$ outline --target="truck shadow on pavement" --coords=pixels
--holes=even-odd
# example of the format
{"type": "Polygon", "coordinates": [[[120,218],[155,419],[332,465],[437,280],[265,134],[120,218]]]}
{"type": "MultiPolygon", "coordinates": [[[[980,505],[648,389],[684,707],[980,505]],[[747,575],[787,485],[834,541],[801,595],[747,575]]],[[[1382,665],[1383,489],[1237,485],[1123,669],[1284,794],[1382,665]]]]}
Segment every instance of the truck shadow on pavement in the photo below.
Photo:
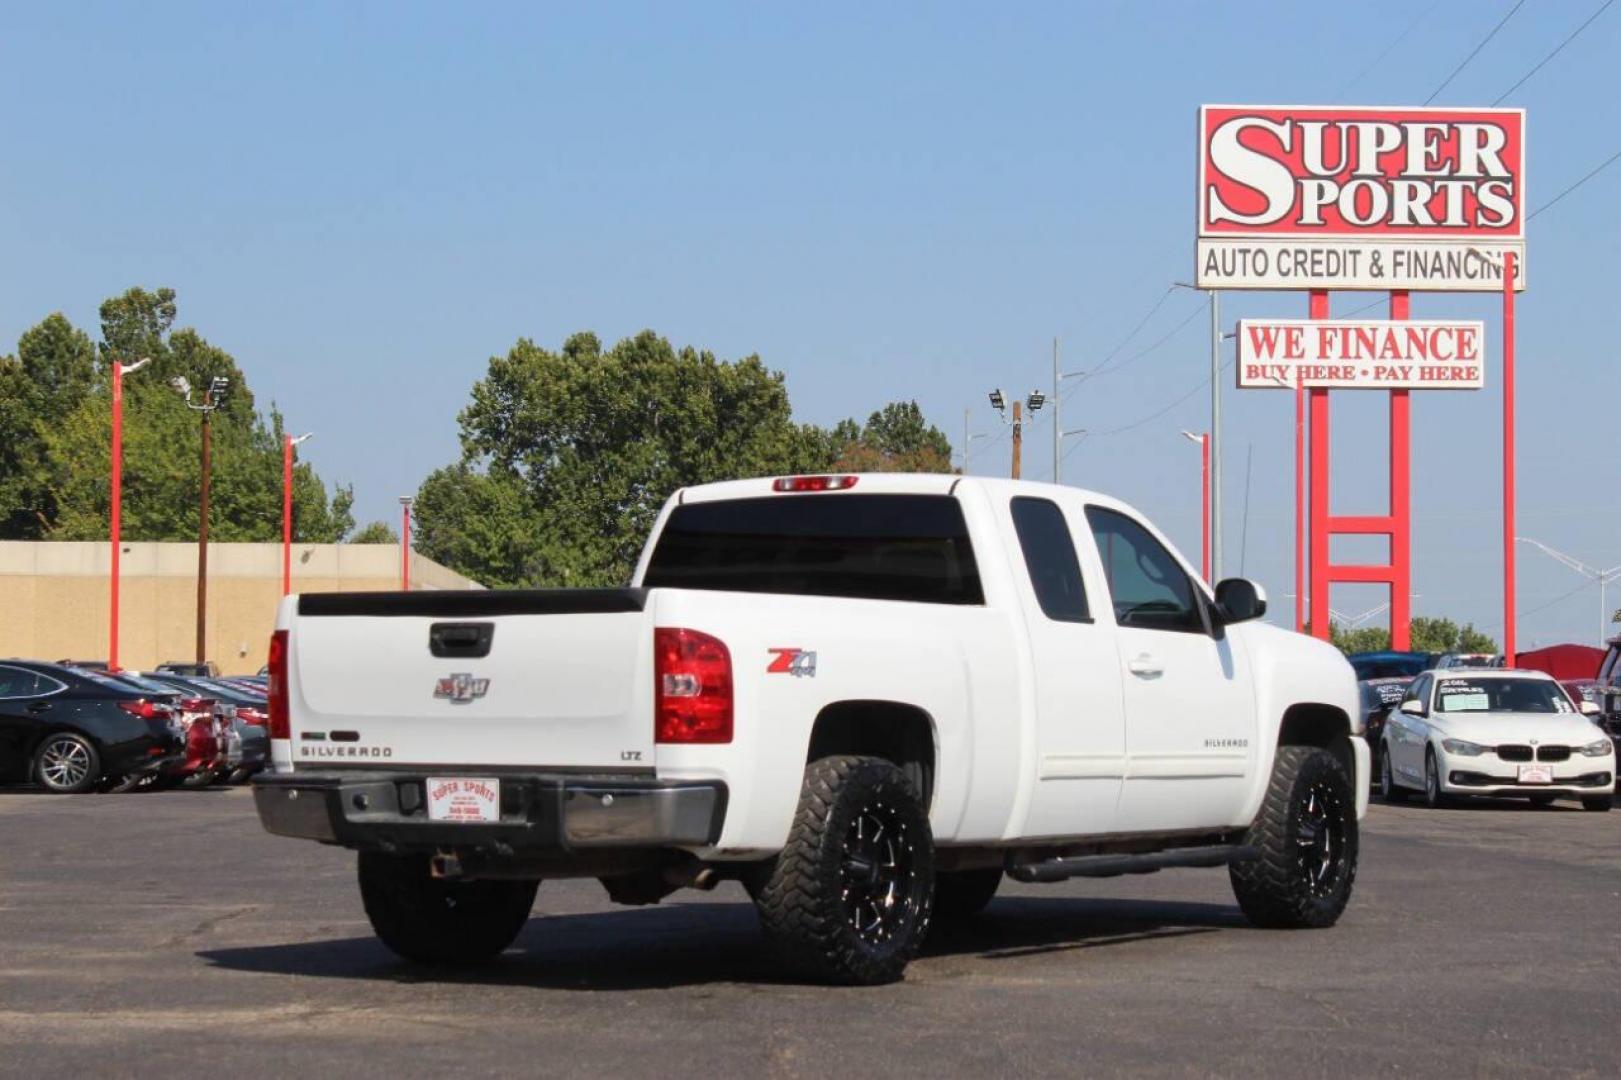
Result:
{"type": "MultiPolygon", "coordinates": [[[[266,946],[204,950],[195,954],[215,967],[247,972],[320,978],[369,979],[405,984],[426,983],[515,986],[582,991],[662,989],[722,982],[777,984],[801,981],[777,968],[764,944],[752,906],[746,903],[675,903],[652,909],[544,916],[542,903],[523,932],[497,963],[465,969],[427,967],[400,960],[371,936],[266,946]]],[[[1017,896],[996,899],[982,915],[932,931],[912,972],[927,977],[931,959],[960,957],[999,961],[1042,954],[1129,944],[1249,927],[1236,907],[1182,902],[1145,902],[1017,896]]]]}

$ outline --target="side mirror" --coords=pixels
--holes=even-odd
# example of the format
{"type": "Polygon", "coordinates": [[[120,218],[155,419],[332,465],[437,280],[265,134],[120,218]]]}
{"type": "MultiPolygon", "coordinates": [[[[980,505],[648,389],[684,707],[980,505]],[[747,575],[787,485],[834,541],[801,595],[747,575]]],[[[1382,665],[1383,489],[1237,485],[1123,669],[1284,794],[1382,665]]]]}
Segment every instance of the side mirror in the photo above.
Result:
{"type": "Polygon", "coordinates": [[[1596,717],[1603,714],[1603,709],[1595,702],[1585,699],[1580,701],[1578,707],[1580,712],[1584,715],[1590,717],[1596,717]]]}
{"type": "Polygon", "coordinates": [[[1263,587],[1252,581],[1242,578],[1228,578],[1217,584],[1215,591],[1215,599],[1225,623],[1236,623],[1257,619],[1263,616],[1267,609],[1266,593],[1263,587]]]}
{"type": "Polygon", "coordinates": [[[1409,715],[1421,717],[1425,715],[1424,706],[1422,702],[1416,698],[1403,701],[1399,707],[1400,711],[1409,715]]]}

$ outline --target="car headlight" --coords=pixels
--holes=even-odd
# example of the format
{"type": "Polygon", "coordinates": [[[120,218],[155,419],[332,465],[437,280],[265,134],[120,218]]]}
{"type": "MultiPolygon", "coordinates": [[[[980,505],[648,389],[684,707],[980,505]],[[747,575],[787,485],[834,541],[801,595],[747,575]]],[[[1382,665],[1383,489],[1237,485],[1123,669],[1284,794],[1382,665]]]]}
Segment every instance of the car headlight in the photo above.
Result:
{"type": "Polygon", "coordinates": [[[1610,738],[1606,737],[1585,745],[1580,748],[1582,755],[1590,757],[1602,757],[1609,756],[1613,751],[1613,745],[1610,738]]]}
{"type": "Polygon", "coordinates": [[[1442,741],[1442,747],[1449,753],[1470,757],[1479,756],[1489,751],[1491,748],[1464,740],[1447,738],[1442,741]]]}

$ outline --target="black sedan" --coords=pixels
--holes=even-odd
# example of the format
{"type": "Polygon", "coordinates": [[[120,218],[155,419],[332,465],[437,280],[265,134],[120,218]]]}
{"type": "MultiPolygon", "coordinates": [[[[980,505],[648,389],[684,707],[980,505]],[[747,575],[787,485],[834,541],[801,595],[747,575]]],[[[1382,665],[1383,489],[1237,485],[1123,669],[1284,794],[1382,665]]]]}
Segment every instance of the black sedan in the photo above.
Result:
{"type": "Polygon", "coordinates": [[[101,672],[25,660],[0,660],[0,782],[36,781],[48,791],[65,794],[86,792],[130,775],[157,774],[184,762],[183,734],[171,723],[170,699],[146,692],[101,672]]]}

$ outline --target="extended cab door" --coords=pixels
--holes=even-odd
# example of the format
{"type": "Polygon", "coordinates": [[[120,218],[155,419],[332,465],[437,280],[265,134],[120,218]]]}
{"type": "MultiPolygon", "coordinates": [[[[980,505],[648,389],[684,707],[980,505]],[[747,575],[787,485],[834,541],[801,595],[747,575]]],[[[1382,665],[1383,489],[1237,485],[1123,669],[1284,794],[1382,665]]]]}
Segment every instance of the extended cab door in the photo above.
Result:
{"type": "Polygon", "coordinates": [[[1121,510],[1091,504],[1085,509],[1110,604],[1101,614],[1112,619],[1124,701],[1127,768],[1116,830],[1126,832],[1203,828],[1236,823],[1248,794],[1256,753],[1255,699],[1248,657],[1240,653],[1237,635],[1216,633],[1206,598],[1180,563],[1143,523],[1121,510]]]}
{"type": "Polygon", "coordinates": [[[1055,500],[1021,496],[1010,500],[1005,542],[1013,557],[1031,656],[1037,740],[1036,770],[1028,812],[1018,834],[1025,837],[1068,836],[1112,832],[1125,768],[1125,726],[1119,666],[1111,630],[1094,619],[1081,572],[1073,530],[1086,530],[1077,499],[1073,524],[1055,500]]]}

